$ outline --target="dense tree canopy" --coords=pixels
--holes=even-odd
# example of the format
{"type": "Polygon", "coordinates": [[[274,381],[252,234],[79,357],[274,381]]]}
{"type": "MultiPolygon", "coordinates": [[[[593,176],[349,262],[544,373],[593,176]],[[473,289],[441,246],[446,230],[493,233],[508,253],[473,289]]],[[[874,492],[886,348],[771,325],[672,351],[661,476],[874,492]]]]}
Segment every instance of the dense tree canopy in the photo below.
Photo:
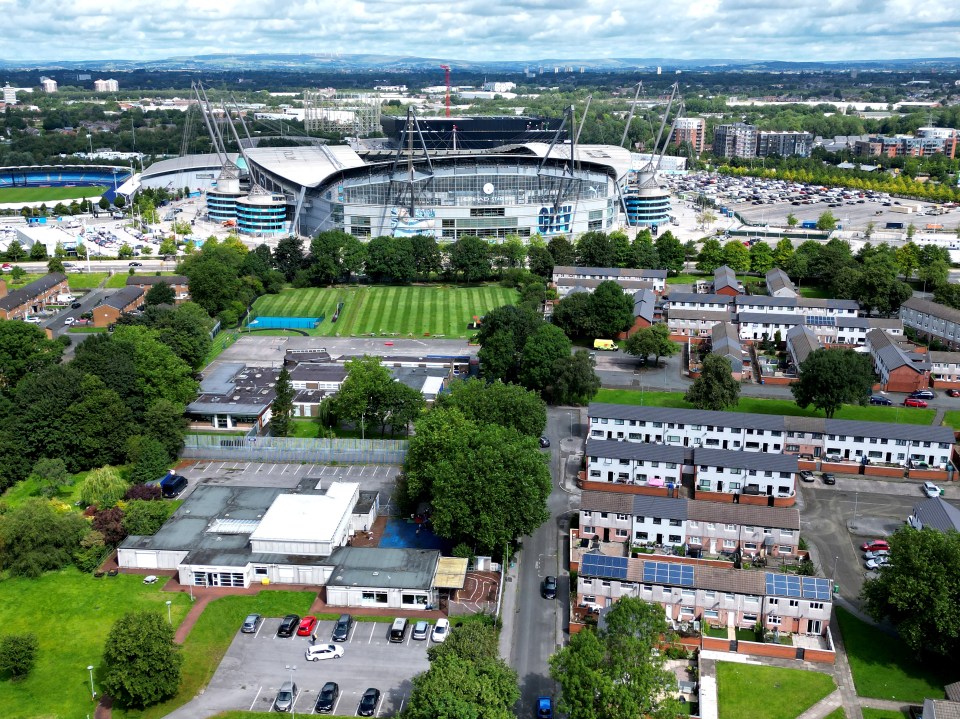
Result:
{"type": "Polygon", "coordinates": [[[490,311],[484,317],[476,338],[481,346],[479,357],[482,372],[484,377],[491,380],[515,381],[518,377],[520,356],[528,337],[542,324],[542,318],[531,308],[506,305],[490,311]]]}
{"type": "Polygon", "coordinates": [[[805,408],[811,405],[825,412],[829,419],[844,404],[865,404],[869,397],[874,381],[874,376],[869,357],[848,349],[818,349],[809,355],[800,366],[798,379],[791,387],[791,391],[798,405],[805,408]]]}
{"type": "Polygon", "coordinates": [[[0,320],[0,392],[9,393],[24,376],[59,362],[67,343],[61,340],[49,340],[42,329],[34,325],[18,320],[0,320]]]}
{"type": "Polygon", "coordinates": [[[405,431],[408,425],[419,417],[425,406],[425,400],[420,392],[394,379],[389,369],[385,368],[377,356],[365,355],[346,361],[347,376],[337,393],[330,401],[330,407],[336,421],[349,423],[369,433],[371,428],[377,429],[382,436],[389,425],[394,432],[405,431]]]}
{"type": "Polygon", "coordinates": [[[71,562],[72,554],[78,549],[81,538],[88,529],[87,522],[76,512],[61,512],[49,501],[42,499],[29,499],[21,505],[0,516],[0,567],[16,576],[37,577],[47,571],[62,568],[71,562]]]}
{"type": "Polygon", "coordinates": [[[499,381],[488,383],[476,378],[455,381],[449,386],[449,390],[438,397],[435,406],[443,408],[457,408],[463,416],[472,421],[485,424],[497,424],[514,428],[523,435],[538,436],[542,434],[547,422],[546,405],[536,392],[518,385],[505,383],[499,381]]]}
{"type": "Polygon", "coordinates": [[[684,398],[698,409],[704,410],[721,411],[732,409],[737,406],[741,387],[740,382],[733,378],[730,360],[724,356],[711,353],[705,357],[702,364],[700,376],[696,378],[685,394],[684,398]]]}
{"type": "Polygon", "coordinates": [[[139,708],[159,702],[175,694],[179,686],[183,659],[178,647],[174,643],[174,627],[168,623],[167,618],[156,612],[132,612],[126,614],[115,623],[105,642],[103,658],[104,670],[103,687],[120,705],[139,708]]]}

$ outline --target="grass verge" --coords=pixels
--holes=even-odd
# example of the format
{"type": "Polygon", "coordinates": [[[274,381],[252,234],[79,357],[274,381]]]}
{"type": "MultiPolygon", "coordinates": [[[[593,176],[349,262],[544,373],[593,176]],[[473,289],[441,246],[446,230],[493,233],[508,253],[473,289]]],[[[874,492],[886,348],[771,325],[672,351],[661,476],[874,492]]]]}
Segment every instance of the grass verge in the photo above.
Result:
{"type": "Polygon", "coordinates": [[[842,608],[834,607],[858,695],[866,697],[922,704],[926,697],[940,699],[944,698],[943,683],[954,680],[940,675],[932,668],[917,661],[913,652],[897,637],[891,636],[862,621],[842,608]]]}
{"type": "Polygon", "coordinates": [[[719,719],[794,719],[836,689],[832,676],[820,672],[723,662],[716,662],[717,678],[719,719]]]}
{"type": "Polygon", "coordinates": [[[861,708],[863,719],[906,719],[906,713],[901,711],[880,709],[866,707],[861,708]]]}
{"type": "Polygon", "coordinates": [[[217,334],[212,343],[210,350],[207,355],[204,362],[204,366],[215,360],[223,351],[235,342],[238,336],[237,332],[224,330],[217,334]]]}
{"type": "Polygon", "coordinates": [[[179,624],[188,611],[190,598],[184,594],[161,592],[161,584],[143,585],[141,576],[124,574],[96,579],[72,567],[34,579],[9,578],[0,582],[0,621],[4,633],[35,632],[39,641],[36,663],[30,675],[25,680],[0,682],[0,711],[5,719],[22,719],[41,717],[82,717],[93,713],[87,665],[93,665],[96,685],[105,640],[115,621],[128,611],[152,610],[166,615],[165,601],[172,600],[171,611],[174,624],[179,624]]]}
{"type": "MultiPolygon", "coordinates": [[[[877,406],[846,405],[835,414],[834,419],[899,423],[904,424],[931,424],[936,414],[936,410],[877,406]]],[[[684,400],[682,392],[667,392],[601,389],[594,398],[595,402],[693,409],[692,405],[684,400]]],[[[812,408],[802,409],[790,400],[758,398],[741,396],[738,406],[731,411],[749,413],[813,417],[824,417],[823,413],[812,408]]]]}
{"type": "MultiPolygon", "coordinates": [[[[234,638],[246,615],[255,612],[265,616],[276,617],[291,613],[302,615],[307,614],[315,596],[313,592],[300,592],[265,590],[253,596],[228,596],[215,600],[208,605],[187,638],[183,646],[184,661],[180,688],[176,696],[167,701],[142,710],[125,710],[114,708],[113,715],[119,719],[159,719],[189,701],[209,682],[234,638]]],[[[242,713],[236,716],[250,716],[242,713]]]]}
{"type": "Polygon", "coordinates": [[[845,711],[842,707],[838,707],[838,708],[829,713],[824,719],[846,719],[846,715],[845,711]]]}

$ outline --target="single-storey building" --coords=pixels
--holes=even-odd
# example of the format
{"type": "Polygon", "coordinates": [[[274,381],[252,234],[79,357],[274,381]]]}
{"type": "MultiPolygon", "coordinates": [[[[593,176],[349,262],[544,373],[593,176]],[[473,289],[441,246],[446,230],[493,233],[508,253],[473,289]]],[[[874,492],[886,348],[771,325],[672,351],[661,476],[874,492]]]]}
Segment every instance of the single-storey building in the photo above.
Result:
{"type": "Polygon", "coordinates": [[[739,381],[750,380],[752,376],[752,365],[749,353],[745,352],[740,340],[738,330],[731,322],[719,322],[711,329],[711,353],[727,358],[730,363],[732,376],[739,381]]]}

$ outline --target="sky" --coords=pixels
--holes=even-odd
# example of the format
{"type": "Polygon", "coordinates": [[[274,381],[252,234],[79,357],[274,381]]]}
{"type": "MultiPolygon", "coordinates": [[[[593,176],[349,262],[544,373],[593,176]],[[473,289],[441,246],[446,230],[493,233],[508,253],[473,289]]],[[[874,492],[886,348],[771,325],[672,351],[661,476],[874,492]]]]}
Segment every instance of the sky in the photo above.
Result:
{"type": "Polygon", "coordinates": [[[586,59],[611,57],[712,58],[812,61],[960,56],[960,3],[925,0],[653,0],[282,0],[0,0],[0,16],[15,19],[0,41],[0,59],[11,61],[97,60],[114,59],[145,60],[216,53],[369,53],[477,61],[491,60],[586,59]]]}

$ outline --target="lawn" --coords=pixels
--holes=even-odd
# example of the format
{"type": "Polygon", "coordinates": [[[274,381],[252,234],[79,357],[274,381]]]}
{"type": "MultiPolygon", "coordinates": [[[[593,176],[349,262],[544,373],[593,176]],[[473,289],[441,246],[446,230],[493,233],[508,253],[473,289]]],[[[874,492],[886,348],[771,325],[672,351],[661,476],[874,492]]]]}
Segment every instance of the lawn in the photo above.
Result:
{"type": "Polygon", "coordinates": [[[68,273],[68,283],[71,290],[89,290],[97,288],[101,283],[108,279],[110,273],[104,272],[74,272],[68,273]]]}
{"type": "Polygon", "coordinates": [[[313,592],[299,592],[264,590],[254,596],[228,596],[211,602],[206,608],[187,638],[183,646],[184,659],[180,689],[174,698],[144,710],[113,710],[113,716],[119,719],[159,719],[192,699],[209,682],[246,616],[254,612],[270,617],[282,616],[291,613],[302,615],[307,614],[315,596],[313,592]]]}
{"type": "Polygon", "coordinates": [[[861,710],[864,719],[906,719],[906,713],[904,712],[894,710],[874,709],[876,708],[863,707],[861,710]]]}
{"type": "Polygon", "coordinates": [[[253,307],[259,316],[309,317],[326,316],[325,321],[309,334],[321,336],[365,336],[420,337],[424,336],[466,338],[473,333],[465,327],[474,318],[502,305],[516,303],[519,294],[514,290],[490,284],[479,286],[427,285],[407,286],[356,286],[325,288],[287,289],[276,295],[267,295],[258,299],[253,307]],[[339,301],[346,303],[337,323],[331,321],[339,301]]]}
{"type": "Polygon", "coordinates": [[[8,188],[0,189],[0,203],[39,202],[55,203],[65,200],[99,197],[109,188],[102,186],[74,186],[72,187],[48,187],[8,188]]]}
{"type": "Polygon", "coordinates": [[[725,662],[716,662],[717,678],[719,719],[794,719],[836,689],[832,676],[819,672],[725,662]]]}
{"type": "MultiPolygon", "coordinates": [[[[37,483],[29,479],[23,479],[10,487],[2,494],[2,503],[9,508],[15,508],[30,498],[43,496],[37,483]]],[[[79,498],[80,486],[90,472],[82,472],[74,475],[72,484],[62,488],[53,499],[57,499],[72,507],[79,498]]]]}
{"type": "Polygon", "coordinates": [[[0,681],[0,705],[5,719],[17,719],[31,717],[82,717],[93,713],[87,665],[93,665],[96,683],[100,669],[103,644],[114,622],[128,611],[151,610],[166,614],[165,602],[171,599],[173,623],[178,625],[188,611],[189,597],[183,594],[161,592],[161,584],[144,585],[139,575],[121,575],[96,579],[73,568],[47,574],[38,579],[6,579],[0,583],[0,622],[4,633],[35,632],[40,640],[36,664],[32,672],[24,681],[0,681]]]}
{"type": "Polygon", "coordinates": [[[960,428],[960,410],[953,410],[945,412],[943,424],[956,429],[960,428]]]}
{"type": "MultiPolygon", "coordinates": [[[[909,409],[896,407],[847,405],[840,409],[835,415],[835,419],[900,423],[907,424],[931,424],[935,416],[935,409],[909,409]]],[[[682,408],[692,408],[692,405],[683,399],[683,393],[674,392],[600,389],[593,401],[607,403],[682,408]]],[[[811,417],[822,417],[823,414],[811,407],[803,410],[790,400],[758,398],[741,396],[738,406],[733,411],[738,412],[811,417]]]]}
{"type": "MultiPolygon", "coordinates": [[[[829,713],[824,719],[846,719],[845,711],[842,707],[838,707],[838,708],[829,713]]],[[[867,711],[866,709],[862,709],[863,713],[867,711]]],[[[866,717],[866,714],[863,715],[866,717]]]]}
{"type": "Polygon", "coordinates": [[[834,607],[857,691],[860,696],[922,704],[925,698],[943,699],[944,695],[943,684],[955,679],[951,673],[950,677],[939,676],[930,666],[922,664],[914,658],[914,653],[898,638],[884,633],[859,619],[840,607],[834,607]]]}
{"type": "Polygon", "coordinates": [[[825,288],[818,286],[811,286],[807,287],[803,287],[797,288],[800,296],[808,298],[828,299],[833,297],[835,293],[825,288]]]}

